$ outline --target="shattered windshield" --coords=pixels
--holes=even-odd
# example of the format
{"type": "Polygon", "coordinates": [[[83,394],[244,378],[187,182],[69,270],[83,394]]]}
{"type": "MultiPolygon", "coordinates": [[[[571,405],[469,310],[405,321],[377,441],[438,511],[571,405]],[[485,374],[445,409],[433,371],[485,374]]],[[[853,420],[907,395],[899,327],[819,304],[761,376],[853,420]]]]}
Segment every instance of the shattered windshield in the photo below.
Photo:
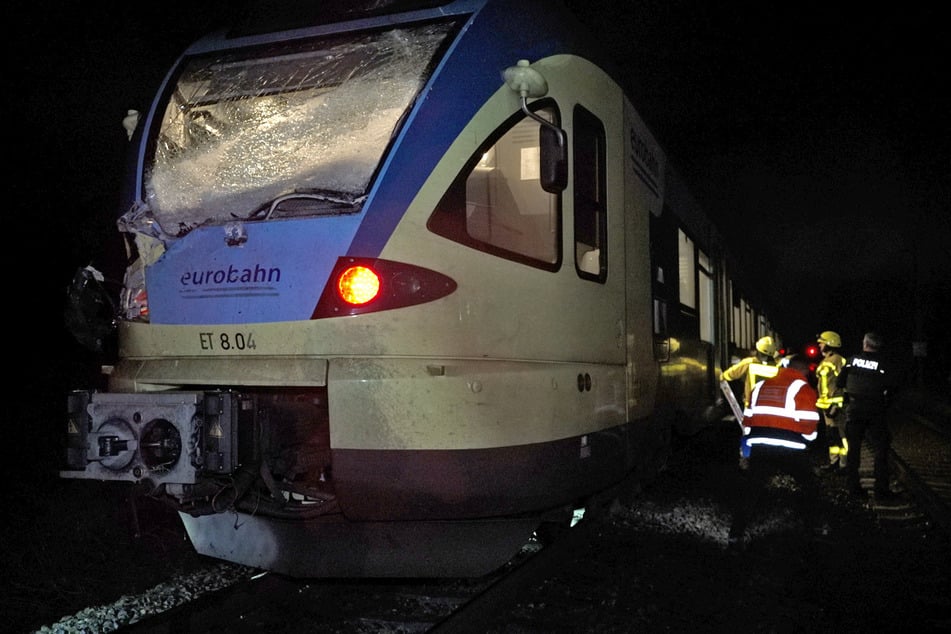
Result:
{"type": "MultiPolygon", "coordinates": [[[[430,24],[294,44],[294,49],[268,50],[267,55],[244,52],[188,59],[166,106],[145,183],[147,204],[166,233],[180,234],[199,224],[270,215],[272,201],[297,192],[310,195],[305,201],[322,201],[356,210],[399,123],[431,72],[435,53],[450,30],[450,24],[430,24]]],[[[322,213],[316,204],[309,213],[322,213]]]]}

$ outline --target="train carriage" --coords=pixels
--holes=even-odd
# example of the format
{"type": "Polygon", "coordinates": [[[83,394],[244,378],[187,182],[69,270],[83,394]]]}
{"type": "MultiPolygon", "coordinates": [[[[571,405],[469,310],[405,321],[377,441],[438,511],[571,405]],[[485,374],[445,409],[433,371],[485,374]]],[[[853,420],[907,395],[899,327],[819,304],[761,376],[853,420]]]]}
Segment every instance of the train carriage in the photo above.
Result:
{"type": "MultiPolygon", "coordinates": [[[[286,30],[236,28],[201,39],[182,55],[132,133],[134,163],[118,223],[131,248],[117,315],[119,349],[105,391],[77,390],[70,395],[66,477],[141,483],[179,511],[195,549],[206,555],[297,576],[472,576],[504,564],[543,522],[561,523],[626,478],[650,478],[663,466],[672,428],[683,431],[716,401],[718,369],[728,363],[731,345],[746,345],[770,324],[737,289],[723,242],[689,194],[597,47],[567,10],[553,3],[460,0],[438,2],[346,3],[286,30]]],[[[97,289],[87,269],[79,286],[97,289]]]]}

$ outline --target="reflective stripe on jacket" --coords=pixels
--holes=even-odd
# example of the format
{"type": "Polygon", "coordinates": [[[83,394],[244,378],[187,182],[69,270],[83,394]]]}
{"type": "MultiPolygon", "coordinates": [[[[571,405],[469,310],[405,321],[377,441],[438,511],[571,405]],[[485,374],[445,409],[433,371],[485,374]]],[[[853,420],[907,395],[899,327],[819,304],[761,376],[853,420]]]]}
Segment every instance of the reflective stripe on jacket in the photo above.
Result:
{"type": "Polygon", "coordinates": [[[753,390],[750,404],[744,411],[743,432],[744,436],[743,443],[748,447],[759,445],[781,446],[796,450],[806,449],[808,443],[816,438],[819,415],[815,405],[818,395],[798,371],[787,368],[779,368],[776,376],[757,384],[753,390]]]}
{"type": "Polygon", "coordinates": [[[830,353],[816,368],[816,374],[818,386],[818,398],[815,405],[821,409],[827,409],[833,405],[842,406],[844,389],[837,384],[837,379],[846,361],[839,353],[830,353]]]}

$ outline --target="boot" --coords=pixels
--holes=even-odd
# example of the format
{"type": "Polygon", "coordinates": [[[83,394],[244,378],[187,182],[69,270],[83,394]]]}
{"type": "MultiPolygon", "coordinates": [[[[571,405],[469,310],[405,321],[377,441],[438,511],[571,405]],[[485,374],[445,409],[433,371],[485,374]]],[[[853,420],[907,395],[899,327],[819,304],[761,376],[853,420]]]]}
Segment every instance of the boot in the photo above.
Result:
{"type": "Polygon", "coordinates": [[[834,471],[840,468],[840,459],[837,457],[832,459],[826,464],[819,468],[824,472],[834,471]]]}

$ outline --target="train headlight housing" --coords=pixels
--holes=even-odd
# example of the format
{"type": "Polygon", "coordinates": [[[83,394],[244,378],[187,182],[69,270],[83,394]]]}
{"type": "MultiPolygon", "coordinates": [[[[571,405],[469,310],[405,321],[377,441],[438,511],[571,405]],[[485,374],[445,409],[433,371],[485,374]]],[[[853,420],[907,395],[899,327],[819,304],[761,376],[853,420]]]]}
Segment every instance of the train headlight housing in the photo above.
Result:
{"type": "Polygon", "coordinates": [[[407,307],[437,300],[454,292],[457,287],[456,282],[444,274],[417,265],[376,258],[340,257],[336,263],[312,315],[312,319],[355,315],[407,307]]]}
{"type": "Polygon", "coordinates": [[[144,288],[136,288],[134,289],[123,289],[121,298],[122,302],[123,314],[126,319],[138,321],[149,321],[148,295],[144,288]]]}

